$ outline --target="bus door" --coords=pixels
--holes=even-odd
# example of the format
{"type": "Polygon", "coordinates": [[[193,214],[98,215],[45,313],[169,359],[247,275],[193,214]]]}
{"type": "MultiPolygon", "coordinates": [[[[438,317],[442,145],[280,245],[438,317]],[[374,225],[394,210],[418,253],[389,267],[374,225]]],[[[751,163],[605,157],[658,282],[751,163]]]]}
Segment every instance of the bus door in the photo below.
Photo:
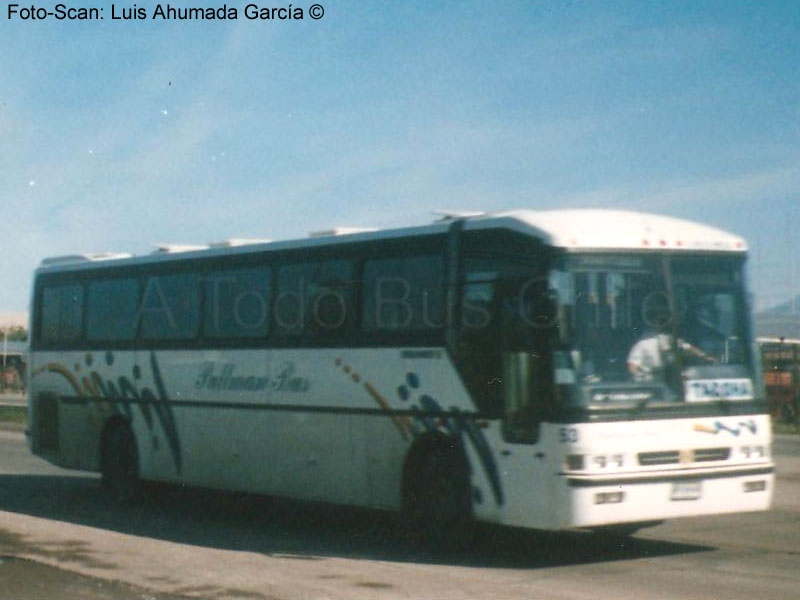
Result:
{"type": "Polygon", "coordinates": [[[543,523],[547,521],[547,511],[552,509],[551,488],[547,483],[552,477],[552,466],[547,454],[552,450],[544,445],[543,424],[552,413],[554,394],[552,341],[555,336],[554,304],[550,299],[546,282],[537,277],[510,281],[503,286],[499,312],[499,327],[502,333],[502,436],[495,439],[500,475],[506,503],[503,513],[504,517],[514,522],[530,523],[540,515],[543,523]]]}
{"type": "Polygon", "coordinates": [[[491,261],[478,258],[468,258],[465,262],[461,299],[459,331],[456,344],[455,358],[461,377],[479,412],[494,415],[500,412],[503,400],[503,338],[502,329],[499,325],[499,268],[491,261]]]}

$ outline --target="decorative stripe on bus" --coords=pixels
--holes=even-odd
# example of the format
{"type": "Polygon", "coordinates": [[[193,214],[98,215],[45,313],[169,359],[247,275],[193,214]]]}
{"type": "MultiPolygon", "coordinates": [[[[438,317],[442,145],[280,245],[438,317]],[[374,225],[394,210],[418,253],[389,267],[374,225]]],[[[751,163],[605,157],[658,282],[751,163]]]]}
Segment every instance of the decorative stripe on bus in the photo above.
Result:
{"type": "MultiPolygon", "coordinates": [[[[91,370],[80,380],[66,367],[57,363],[50,363],[33,371],[33,377],[45,372],[55,373],[66,379],[77,395],[73,396],[61,396],[65,402],[84,403],[90,401],[110,403],[114,410],[132,420],[131,404],[138,405],[148,428],[152,431],[154,426],[154,416],[158,419],[167,440],[176,470],[180,474],[182,470],[182,459],[180,442],[171,404],[154,351],[150,353],[150,364],[155,391],[145,387],[138,388],[135,381],[141,378],[141,369],[135,365],[132,376],[134,381],[123,375],[114,380],[104,380],[96,370],[91,370]]],[[[115,360],[113,352],[105,352],[105,364],[111,368],[115,360]]],[[[84,358],[85,366],[90,369],[93,365],[95,359],[91,353],[87,353],[84,358]]],[[[80,365],[75,365],[76,372],[80,369],[80,365]]]]}
{"type": "Polygon", "coordinates": [[[87,396],[59,396],[65,404],[72,404],[85,405],[91,403],[113,403],[142,405],[167,404],[176,408],[193,408],[284,411],[375,416],[443,419],[456,417],[474,420],[487,419],[486,415],[474,412],[464,412],[457,410],[450,411],[422,410],[415,408],[408,409],[358,408],[335,406],[264,403],[255,403],[169,399],[165,402],[158,399],[150,399],[119,397],[87,396]]]}
{"type": "Polygon", "coordinates": [[[144,411],[150,405],[163,409],[168,409],[171,415],[173,409],[188,408],[235,410],[254,410],[284,412],[303,412],[319,414],[384,417],[395,419],[413,419],[423,424],[423,429],[414,430],[415,437],[424,431],[432,431],[441,428],[455,438],[471,444],[487,477],[496,503],[500,506],[504,503],[504,496],[497,466],[488,443],[475,422],[486,419],[486,415],[473,412],[464,412],[455,408],[449,411],[433,407],[426,410],[414,407],[409,409],[371,408],[355,408],[315,405],[248,403],[170,399],[109,397],[83,395],[85,396],[61,396],[62,401],[67,404],[109,403],[123,407],[125,413],[130,413],[129,405],[137,405],[144,411]]]}
{"type": "MultiPolygon", "coordinates": [[[[421,376],[413,370],[405,373],[405,380],[396,388],[396,395],[400,402],[410,403],[413,396],[416,401],[408,412],[392,409],[390,402],[367,381],[363,383],[365,389],[381,408],[383,413],[392,419],[406,442],[409,436],[416,438],[424,433],[432,433],[441,432],[465,445],[469,443],[472,447],[488,480],[496,503],[500,507],[505,501],[497,464],[489,444],[480,428],[475,424],[475,419],[483,416],[477,413],[466,413],[457,407],[451,406],[449,411],[444,409],[436,399],[423,392],[421,376]]],[[[335,358],[335,366],[339,368],[357,384],[361,383],[362,376],[341,358],[335,358]]]]}
{"type": "Polygon", "coordinates": [[[32,378],[44,372],[49,372],[58,374],[65,378],[78,395],[83,393],[79,382],[75,376],[65,367],[56,363],[49,363],[33,371],[32,378]]]}
{"type": "MultiPolygon", "coordinates": [[[[143,377],[138,365],[133,368],[132,379],[125,376],[104,380],[97,370],[92,370],[94,359],[92,353],[86,353],[84,361],[90,372],[79,381],[68,368],[55,362],[35,371],[34,376],[46,371],[63,376],[75,391],[76,395],[62,396],[64,402],[70,404],[106,403],[116,412],[132,419],[132,406],[138,406],[148,428],[152,431],[157,418],[166,436],[177,472],[182,472],[181,446],[173,408],[193,408],[284,411],[347,415],[384,416],[391,418],[405,441],[426,433],[443,432],[462,443],[471,445],[487,478],[497,505],[505,503],[498,467],[489,445],[475,419],[485,420],[487,416],[474,412],[465,412],[455,406],[446,411],[432,396],[421,392],[421,381],[418,373],[408,372],[404,382],[396,389],[399,401],[409,403],[413,394],[417,403],[406,409],[393,409],[387,399],[373,386],[339,359],[336,364],[377,403],[380,408],[353,408],[337,406],[206,401],[169,398],[154,351],[150,351],[150,365],[155,391],[145,387],[138,388],[136,382],[143,377]]],[[[105,352],[105,364],[110,367],[116,362],[113,352],[105,352]]]]}

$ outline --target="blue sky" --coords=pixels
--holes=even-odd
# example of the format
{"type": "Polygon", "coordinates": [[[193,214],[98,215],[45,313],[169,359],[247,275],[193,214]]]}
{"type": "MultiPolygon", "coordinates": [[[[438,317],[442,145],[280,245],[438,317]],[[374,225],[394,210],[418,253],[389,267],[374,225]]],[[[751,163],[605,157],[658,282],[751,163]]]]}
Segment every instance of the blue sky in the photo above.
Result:
{"type": "MultiPolygon", "coordinates": [[[[0,198],[6,214],[0,225],[5,251],[0,311],[26,310],[32,271],[43,256],[82,252],[114,251],[149,252],[153,242],[207,242],[232,237],[289,238],[338,225],[386,227],[427,222],[436,208],[474,209],[611,207],[651,211],[707,222],[747,237],[753,249],[752,278],[761,308],[800,292],[800,246],[791,235],[800,228],[800,16],[795,2],[493,2],[481,1],[397,2],[324,0],[325,18],[291,22],[206,22],[110,21],[88,23],[8,21],[0,4],[0,198]]],[[[176,6],[217,6],[203,0],[178,0],[176,6]]],[[[151,11],[153,2],[136,2],[151,11]]]]}

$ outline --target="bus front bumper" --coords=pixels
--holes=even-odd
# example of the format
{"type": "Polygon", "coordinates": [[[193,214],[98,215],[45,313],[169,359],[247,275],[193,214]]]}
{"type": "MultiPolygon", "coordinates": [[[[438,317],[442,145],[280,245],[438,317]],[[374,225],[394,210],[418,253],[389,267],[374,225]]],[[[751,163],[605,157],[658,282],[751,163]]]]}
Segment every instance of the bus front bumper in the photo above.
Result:
{"type": "Polygon", "coordinates": [[[563,474],[565,485],[562,489],[568,500],[561,505],[565,511],[559,519],[565,527],[588,527],[691,516],[758,511],[767,510],[771,505],[774,482],[774,464],[763,464],[742,467],[719,469],[689,469],[603,476],[575,474],[563,474]]]}

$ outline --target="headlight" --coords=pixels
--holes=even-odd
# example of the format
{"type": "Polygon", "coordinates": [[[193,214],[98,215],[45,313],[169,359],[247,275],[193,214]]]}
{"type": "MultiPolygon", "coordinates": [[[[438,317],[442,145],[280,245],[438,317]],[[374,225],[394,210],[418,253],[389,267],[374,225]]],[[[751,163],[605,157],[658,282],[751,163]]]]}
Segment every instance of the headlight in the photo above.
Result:
{"type": "Polygon", "coordinates": [[[747,460],[754,459],[760,459],[768,457],[768,449],[763,445],[745,445],[740,447],[740,454],[743,458],[747,460]]]}
{"type": "Polygon", "coordinates": [[[567,470],[574,471],[579,471],[584,470],[585,466],[585,459],[584,455],[580,454],[571,454],[566,457],[566,464],[567,470]]]}
{"type": "Polygon", "coordinates": [[[575,454],[571,454],[566,456],[566,469],[572,471],[581,471],[587,468],[594,470],[600,470],[622,468],[626,462],[623,454],[593,455],[575,454]]]}
{"type": "Polygon", "coordinates": [[[595,467],[599,469],[614,468],[620,468],[624,466],[624,454],[614,454],[612,455],[596,455],[592,457],[592,462],[595,467]]]}

